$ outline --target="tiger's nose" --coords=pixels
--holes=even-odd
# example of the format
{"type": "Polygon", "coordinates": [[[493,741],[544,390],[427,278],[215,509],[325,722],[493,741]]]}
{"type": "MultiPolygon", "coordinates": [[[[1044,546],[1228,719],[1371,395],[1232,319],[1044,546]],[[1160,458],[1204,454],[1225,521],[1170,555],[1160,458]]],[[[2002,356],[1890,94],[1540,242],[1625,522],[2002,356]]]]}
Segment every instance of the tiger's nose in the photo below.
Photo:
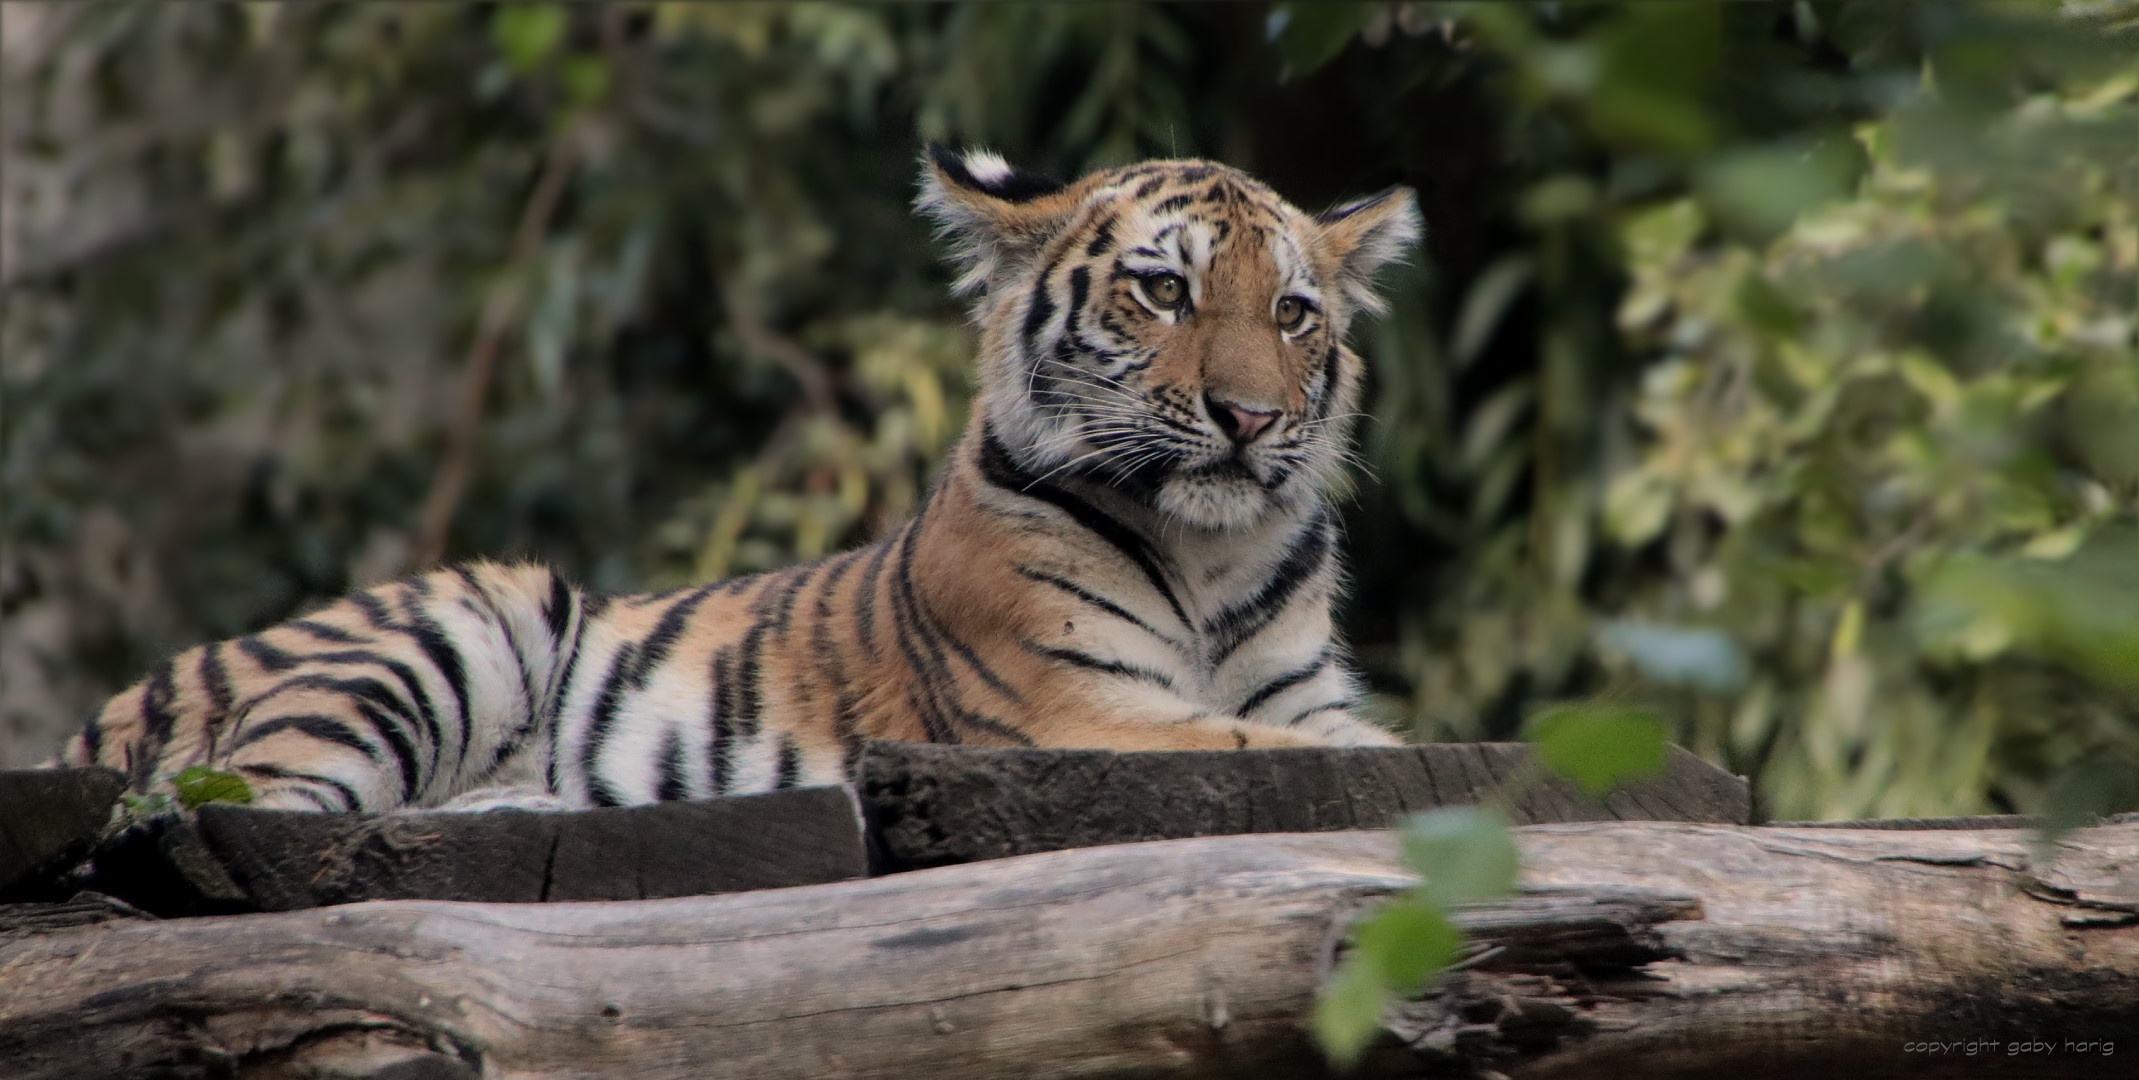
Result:
{"type": "Polygon", "coordinates": [[[1206,395],[1206,406],[1214,422],[1236,445],[1244,446],[1252,442],[1273,424],[1282,414],[1280,410],[1255,408],[1245,405],[1222,400],[1206,395]]]}

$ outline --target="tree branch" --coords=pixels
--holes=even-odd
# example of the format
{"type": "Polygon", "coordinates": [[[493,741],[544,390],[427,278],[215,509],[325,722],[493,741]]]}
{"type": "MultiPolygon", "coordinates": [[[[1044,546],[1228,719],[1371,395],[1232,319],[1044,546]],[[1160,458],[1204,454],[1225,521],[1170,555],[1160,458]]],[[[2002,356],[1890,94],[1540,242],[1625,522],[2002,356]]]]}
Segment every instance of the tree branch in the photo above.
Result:
{"type": "MultiPolygon", "coordinates": [[[[419,526],[405,565],[410,571],[431,567],[442,561],[453,521],[466,489],[500,347],[519,309],[524,284],[518,275],[509,275],[493,285],[480,312],[474,338],[464,365],[463,389],[458,408],[446,432],[446,442],[437,471],[419,514],[419,526]]],[[[537,253],[578,158],[576,128],[567,127],[553,143],[515,230],[510,259],[512,267],[523,267],[537,253]]]]}

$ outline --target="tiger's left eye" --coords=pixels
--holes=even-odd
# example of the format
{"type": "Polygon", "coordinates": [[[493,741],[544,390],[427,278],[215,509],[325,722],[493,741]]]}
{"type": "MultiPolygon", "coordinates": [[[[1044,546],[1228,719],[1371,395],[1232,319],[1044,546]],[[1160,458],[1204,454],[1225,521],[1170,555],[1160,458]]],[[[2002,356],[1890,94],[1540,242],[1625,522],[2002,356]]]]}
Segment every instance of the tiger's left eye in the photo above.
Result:
{"type": "Polygon", "coordinates": [[[1275,319],[1280,328],[1288,331],[1297,328],[1303,320],[1307,311],[1307,303],[1297,297],[1286,296],[1280,299],[1275,306],[1275,319]]]}
{"type": "Polygon", "coordinates": [[[1146,294],[1152,302],[1160,308],[1171,309],[1179,307],[1187,298],[1187,284],[1179,275],[1171,273],[1159,273],[1143,278],[1143,286],[1146,294]]]}

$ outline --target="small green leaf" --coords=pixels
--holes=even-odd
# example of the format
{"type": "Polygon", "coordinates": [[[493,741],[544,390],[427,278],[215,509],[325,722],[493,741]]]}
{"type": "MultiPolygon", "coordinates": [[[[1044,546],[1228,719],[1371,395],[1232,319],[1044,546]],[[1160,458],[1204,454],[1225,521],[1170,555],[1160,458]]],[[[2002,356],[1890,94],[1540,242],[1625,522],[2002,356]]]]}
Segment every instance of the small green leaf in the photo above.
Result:
{"type": "Polygon", "coordinates": [[[604,59],[591,56],[577,56],[565,61],[561,68],[561,77],[574,103],[585,105],[596,103],[606,95],[610,80],[610,67],[604,59]]]}
{"type": "Polygon", "coordinates": [[[1320,991],[1313,1015],[1313,1031],[1325,1054],[1339,1070],[1349,1070],[1379,1029],[1379,1018],[1385,995],[1386,977],[1372,958],[1355,952],[1340,967],[1332,979],[1320,991]]]}
{"type": "Polygon", "coordinates": [[[144,794],[129,793],[122,796],[121,802],[127,812],[134,817],[149,817],[168,812],[174,808],[174,802],[169,795],[159,792],[152,792],[144,794]]]}
{"type": "Polygon", "coordinates": [[[235,774],[216,771],[199,764],[183,770],[173,778],[181,805],[189,811],[209,802],[251,803],[253,795],[246,781],[235,774]]]}
{"type": "Polygon", "coordinates": [[[1552,705],[1535,716],[1528,725],[1528,739],[1535,744],[1541,762],[1591,794],[1601,794],[1635,778],[1662,770],[1666,743],[1664,725],[1651,711],[1635,706],[1605,701],[1552,705]]]}
{"type": "Polygon", "coordinates": [[[1401,994],[1416,994],[1427,977],[1452,963],[1462,942],[1462,933],[1437,909],[1417,900],[1406,900],[1380,910],[1358,927],[1354,940],[1356,951],[1373,957],[1388,990],[1401,994]]]}
{"type": "Polygon", "coordinates": [[[509,65],[516,71],[527,72],[546,59],[562,41],[566,25],[565,13],[560,6],[548,4],[512,4],[502,6],[493,17],[491,27],[493,40],[509,65]]]}
{"type": "Polygon", "coordinates": [[[1428,901],[1446,907],[1505,895],[1514,889],[1520,859],[1504,818],[1495,811],[1473,806],[1441,808],[1414,815],[1404,824],[1400,837],[1405,862],[1424,879],[1420,892],[1428,901]]]}

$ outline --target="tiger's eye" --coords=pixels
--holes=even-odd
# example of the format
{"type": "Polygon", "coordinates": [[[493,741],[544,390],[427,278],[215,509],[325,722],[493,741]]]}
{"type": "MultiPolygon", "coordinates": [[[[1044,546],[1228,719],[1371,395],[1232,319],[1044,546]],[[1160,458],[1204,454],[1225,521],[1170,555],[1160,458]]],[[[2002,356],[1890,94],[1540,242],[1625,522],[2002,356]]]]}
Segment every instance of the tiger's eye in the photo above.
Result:
{"type": "Polygon", "coordinates": [[[1149,298],[1158,306],[1168,309],[1178,307],[1186,298],[1186,284],[1181,276],[1170,273],[1163,273],[1144,278],[1145,290],[1149,298]]]}
{"type": "Polygon", "coordinates": [[[1307,308],[1305,303],[1300,298],[1287,296],[1280,299],[1275,306],[1275,315],[1277,323],[1282,329],[1291,330],[1299,326],[1304,318],[1307,308]]]}

